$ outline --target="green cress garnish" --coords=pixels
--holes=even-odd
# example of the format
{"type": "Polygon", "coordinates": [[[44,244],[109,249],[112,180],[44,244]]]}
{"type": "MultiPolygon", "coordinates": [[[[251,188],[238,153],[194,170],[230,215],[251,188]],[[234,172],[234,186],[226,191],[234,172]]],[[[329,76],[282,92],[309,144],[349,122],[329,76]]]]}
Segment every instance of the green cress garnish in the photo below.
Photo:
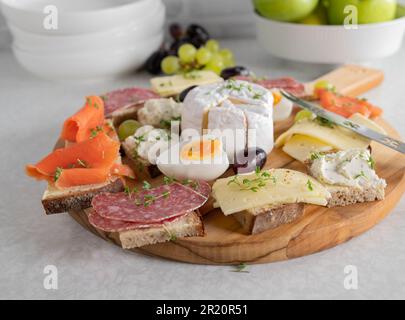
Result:
{"type": "Polygon", "coordinates": [[[54,175],[54,181],[56,182],[59,178],[61,174],[63,169],[61,167],[57,167],[54,175]]]}
{"type": "Polygon", "coordinates": [[[335,127],[333,122],[325,118],[318,116],[315,119],[315,121],[320,125],[326,127],[333,128],[335,127]]]}
{"type": "Polygon", "coordinates": [[[173,183],[174,181],[175,183],[175,179],[171,177],[165,176],[164,175],[163,181],[165,185],[168,185],[173,183]]]}
{"type": "Polygon", "coordinates": [[[152,195],[145,195],[144,198],[145,202],[144,200],[144,206],[146,207],[154,203],[156,200],[157,199],[156,196],[152,195]]]}
{"type": "Polygon", "coordinates": [[[97,136],[97,134],[103,130],[101,126],[98,126],[92,129],[91,130],[90,134],[90,138],[93,138],[97,136]]]}
{"type": "Polygon", "coordinates": [[[313,191],[314,190],[312,182],[308,179],[307,182],[307,187],[309,191],[313,191]]]}
{"type": "Polygon", "coordinates": [[[353,178],[356,179],[357,179],[361,177],[366,178],[367,178],[364,172],[365,171],[362,171],[353,178]]]}
{"type": "Polygon", "coordinates": [[[141,187],[145,190],[147,190],[151,189],[151,184],[149,182],[145,181],[143,181],[143,187],[141,187]]]}
{"type": "Polygon", "coordinates": [[[250,273],[249,272],[247,269],[246,271],[247,265],[246,263],[240,263],[240,264],[235,266],[236,269],[234,270],[231,271],[233,272],[246,273],[250,273]]]}
{"type": "Polygon", "coordinates": [[[271,180],[275,185],[276,181],[276,178],[267,171],[261,172],[260,167],[256,167],[255,176],[257,176],[253,179],[243,178],[241,182],[241,177],[238,175],[234,176],[227,184],[228,185],[234,184],[238,186],[241,190],[248,190],[254,192],[258,192],[260,188],[264,188],[267,184],[267,182],[271,180]]]}

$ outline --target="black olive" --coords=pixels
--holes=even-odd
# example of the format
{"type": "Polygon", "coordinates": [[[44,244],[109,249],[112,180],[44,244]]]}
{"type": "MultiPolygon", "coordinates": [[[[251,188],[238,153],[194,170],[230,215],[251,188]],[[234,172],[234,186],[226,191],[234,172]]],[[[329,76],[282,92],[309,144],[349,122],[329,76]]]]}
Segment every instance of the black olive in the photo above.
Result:
{"type": "Polygon", "coordinates": [[[188,93],[192,90],[198,86],[195,85],[193,86],[191,86],[182,91],[179,95],[178,100],[181,102],[183,102],[185,99],[188,93]]]}
{"type": "Polygon", "coordinates": [[[182,38],[183,34],[184,34],[183,29],[178,23],[174,23],[169,26],[169,32],[172,37],[174,40],[178,40],[182,38]]]}
{"type": "Polygon", "coordinates": [[[249,76],[251,73],[248,69],[242,66],[234,66],[236,67],[232,67],[224,69],[223,69],[221,73],[221,77],[226,80],[236,76],[249,76]]]}
{"type": "Polygon", "coordinates": [[[267,159],[267,153],[262,149],[257,147],[253,148],[246,149],[238,154],[236,156],[235,162],[232,166],[233,170],[236,174],[243,174],[255,172],[255,171],[258,166],[261,170],[266,163],[267,159]]]}
{"type": "Polygon", "coordinates": [[[187,28],[186,33],[188,37],[191,41],[190,42],[197,47],[200,47],[206,43],[210,38],[210,36],[206,29],[199,25],[195,24],[192,24],[187,28]]]}
{"type": "Polygon", "coordinates": [[[151,178],[155,178],[161,175],[162,174],[161,172],[156,165],[152,165],[147,167],[147,171],[149,175],[151,178]]]}
{"type": "Polygon", "coordinates": [[[161,73],[161,63],[164,58],[168,55],[167,51],[163,49],[160,49],[152,54],[147,60],[145,64],[145,67],[148,72],[152,74],[157,75],[161,73]]]}

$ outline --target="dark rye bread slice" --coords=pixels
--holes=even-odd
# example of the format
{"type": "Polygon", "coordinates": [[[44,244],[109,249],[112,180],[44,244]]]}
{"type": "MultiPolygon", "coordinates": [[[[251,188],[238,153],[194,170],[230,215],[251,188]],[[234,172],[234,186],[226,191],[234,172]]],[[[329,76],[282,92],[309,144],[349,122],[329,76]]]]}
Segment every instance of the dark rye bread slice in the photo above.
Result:
{"type": "Polygon", "coordinates": [[[122,248],[127,249],[142,247],[148,245],[170,241],[174,241],[178,238],[198,236],[205,236],[205,231],[201,216],[198,212],[192,211],[172,221],[163,223],[162,226],[143,229],[138,229],[119,232],[116,234],[121,244],[122,248]]]}
{"type": "Polygon", "coordinates": [[[257,234],[270,229],[273,229],[281,225],[290,223],[298,218],[303,215],[304,209],[304,203],[295,203],[293,204],[285,204],[280,206],[274,207],[266,207],[250,209],[240,212],[236,213],[232,215],[240,224],[245,232],[249,234],[257,234]]]}
{"type": "Polygon", "coordinates": [[[49,185],[42,198],[42,203],[45,210],[46,214],[53,214],[84,209],[91,207],[91,201],[94,196],[102,192],[113,192],[111,193],[119,192],[124,190],[124,184],[122,178],[117,177],[112,180],[105,183],[93,185],[73,187],[67,189],[61,190],[56,189],[56,188],[49,185]]]}
{"type": "MultiPolygon", "coordinates": [[[[370,187],[359,189],[359,188],[343,186],[337,186],[326,184],[320,181],[326,188],[330,193],[331,197],[328,201],[327,207],[332,208],[330,207],[346,206],[358,203],[369,202],[375,201],[384,200],[385,196],[385,190],[383,186],[380,186],[376,188],[370,188],[370,187]]],[[[312,162],[309,158],[305,163],[308,173],[315,178],[312,173],[311,168],[313,160],[312,162]]]]}

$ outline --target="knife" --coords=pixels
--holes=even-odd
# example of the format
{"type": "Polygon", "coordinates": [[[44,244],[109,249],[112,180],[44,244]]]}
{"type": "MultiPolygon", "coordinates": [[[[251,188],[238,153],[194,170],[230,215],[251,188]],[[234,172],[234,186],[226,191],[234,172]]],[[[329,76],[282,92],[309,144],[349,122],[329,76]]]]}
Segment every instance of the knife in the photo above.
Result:
{"type": "Polygon", "coordinates": [[[312,103],[310,103],[291,94],[283,90],[279,90],[283,96],[299,106],[310,111],[316,115],[320,117],[328,120],[340,126],[350,130],[364,137],[377,142],[386,146],[394,150],[405,154],[405,143],[370,129],[365,126],[355,123],[337,114],[328,111],[312,103]]]}

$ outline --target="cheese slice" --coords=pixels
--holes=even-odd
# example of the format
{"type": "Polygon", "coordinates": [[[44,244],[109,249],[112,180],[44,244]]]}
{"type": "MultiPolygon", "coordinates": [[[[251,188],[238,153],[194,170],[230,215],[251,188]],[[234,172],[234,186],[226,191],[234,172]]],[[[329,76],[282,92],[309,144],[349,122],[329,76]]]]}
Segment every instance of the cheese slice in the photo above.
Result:
{"type": "Polygon", "coordinates": [[[354,122],[360,125],[366,126],[366,127],[382,134],[387,134],[385,130],[375,122],[372,120],[359,113],[354,113],[349,119],[354,122]]]}
{"type": "Polygon", "coordinates": [[[303,135],[312,137],[322,141],[327,144],[339,150],[344,150],[354,148],[367,148],[371,141],[365,138],[364,138],[349,130],[336,126],[331,127],[323,126],[312,120],[303,120],[296,123],[288,130],[281,135],[279,137],[276,141],[276,147],[281,147],[294,135],[303,135]]]}
{"type": "Polygon", "coordinates": [[[244,179],[252,180],[257,178],[256,174],[237,176],[237,181],[241,182],[241,186],[231,181],[236,177],[223,178],[216,181],[213,186],[213,195],[217,204],[221,209],[225,215],[229,215],[246,210],[251,209],[270,206],[275,207],[285,204],[301,203],[305,203],[325,206],[331,196],[327,189],[323,186],[315,179],[303,173],[297,171],[286,169],[270,169],[272,170],[261,171],[269,173],[271,178],[265,181],[265,186],[260,187],[255,191],[242,189],[247,184],[243,184],[244,179]]]}
{"type": "Polygon", "coordinates": [[[313,152],[325,152],[333,150],[333,147],[322,141],[318,139],[309,136],[301,135],[294,135],[287,141],[282,150],[293,158],[303,162],[308,159],[313,152]]]}
{"type": "Polygon", "coordinates": [[[184,90],[192,86],[197,85],[202,85],[223,82],[223,79],[213,72],[209,71],[194,71],[188,75],[184,75],[182,74],[170,76],[158,77],[153,78],[150,80],[153,91],[164,97],[174,96],[180,94],[184,90]]]}
{"type": "MultiPolygon", "coordinates": [[[[370,140],[364,138],[349,130],[338,126],[331,127],[322,126],[315,121],[307,120],[302,120],[294,125],[280,136],[276,141],[276,146],[279,147],[283,146],[283,151],[292,157],[302,162],[308,159],[309,155],[315,151],[345,150],[355,148],[366,149],[370,144],[370,140]]],[[[357,113],[350,117],[350,120],[380,133],[385,134],[385,130],[373,121],[357,113]]]]}

